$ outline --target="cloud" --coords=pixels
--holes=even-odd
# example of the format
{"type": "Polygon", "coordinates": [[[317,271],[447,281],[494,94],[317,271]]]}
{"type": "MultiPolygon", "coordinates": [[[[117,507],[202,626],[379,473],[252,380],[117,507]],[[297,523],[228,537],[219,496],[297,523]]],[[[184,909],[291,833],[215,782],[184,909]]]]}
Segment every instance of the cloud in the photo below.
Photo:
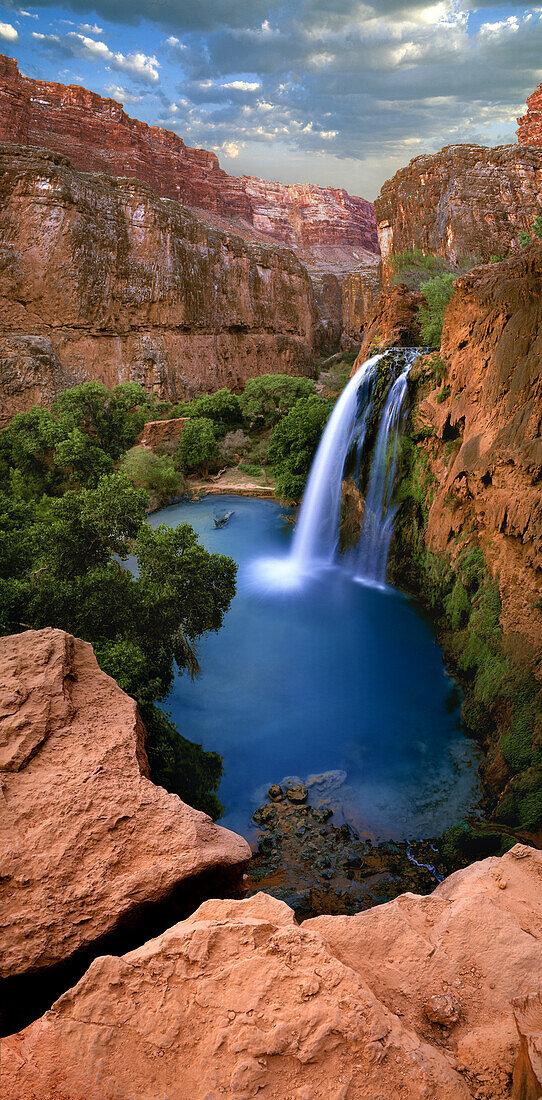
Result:
{"type": "Polygon", "coordinates": [[[91,34],[96,36],[100,36],[104,33],[103,29],[95,24],[84,23],[79,25],[79,30],[86,34],[91,34]]]}
{"type": "Polygon", "coordinates": [[[247,92],[255,91],[261,88],[261,84],[259,81],[253,82],[241,80],[234,80],[223,84],[222,83],[221,87],[229,89],[247,92]]]}
{"type": "Polygon", "coordinates": [[[8,23],[0,22],[0,38],[12,42],[16,41],[19,37],[16,28],[12,25],[8,23]]]}
{"type": "Polygon", "coordinates": [[[107,95],[124,105],[138,103],[142,101],[144,97],[133,93],[118,85],[111,84],[106,86],[104,90],[107,94],[107,95]]]}
{"type": "Polygon", "coordinates": [[[39,18],[38,14],[29,12],[25,10],[19,10],[18,14],[21,16],[30,18],[37,19],[39,18]]]}
{"type": "Polygon", "coordinates": [[[125,55],[119,52],[115,53],[102,41],[97,41],[79,33],[69,32],[63,36],[33,32],[32,37],[37,41],[49,47],[54,53],[92,62],[102,62],[107,68],[122,72],[140,82],[154,84],[159,82],[159,62],[155,56],[148,56],[141,52],[135,52],[125,55]]]}

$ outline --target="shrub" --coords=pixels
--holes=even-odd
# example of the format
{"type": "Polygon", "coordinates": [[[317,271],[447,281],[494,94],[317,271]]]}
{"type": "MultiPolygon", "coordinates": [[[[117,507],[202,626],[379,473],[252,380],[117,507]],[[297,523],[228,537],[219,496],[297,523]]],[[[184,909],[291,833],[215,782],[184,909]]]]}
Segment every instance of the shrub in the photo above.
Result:
{"type": "Polygon", "coordinates": [[[427,346],[439,346],[442,334],[444,315],[447,306],[453,292],[453,286],[456,276],[450,273],[437,275],[421,285],[420,289],[427,302],[427,306],[420,305],[418,312],[421,330],[421,339],[427,346]]]}
{"type": "Polygon", "coordinates": [[[412,290],[418,289],[421,283],[430,276],[434,276],[444,271],[449,271],[450,267],[442,258],[434,254],[426,254],[420,249],[415,248],[397,253],[389,257],[388,261],[393,269],[392,284],[397,285],[402,283],[412,290]]]}
{"type": "Polygon", "coordinates": [[[533,237],[542,238],[542,216],[536,216],[533,221],[531,234],[523,230],[519,232],[518,239],[521,246],[524,247],[533,241],[533,237]]]}
{"type": "Polygon", "coordinates": [[[276,478],[277,493],[287,499],[299,499],[303,492],[313,458],[328,417],[328,405],[317,394],[306,398],[301,398],[276,426],[272,434],[268,454],[269,460],[273,465],[276,478]]]}
{"type": "Polygon", "coordinates": [[[240,400],[243,415],[249,424],[264,427],[272,427],[302,398],[306,399],[316,394],[315,382],[305,377],[295,377],[285,374],[268,374],[257,378],[249,379],[240,400]]]}
{"type": "Polygon", "coordinates": [[[177,453],[178,461],[181,469],[187,473],[200,472],[207,476],[210,468],[218,466],[220,454],[214,431],[213,421],[202,417],[189,420],[183,427],[177,453]]]}
{"type": "Polygon", "coordinates": [[[261,467],[256,465],[252,463],[240,463],[238,467],[239,471],[253,478],[257,478],[261,477],[262,473],[261,467]]]}
{"type": "Polygon", "coordinates": [[[172,458],[166,455],[160,456],[145,448],[139,446],[131,449],[125,456],[119,468],[120,470],[136,488],[144,489],[148,492],[155,493],[161,498],[167,499],[181,492],[184,487],[184,481],[180,472],[176,469],[172,458]]]}

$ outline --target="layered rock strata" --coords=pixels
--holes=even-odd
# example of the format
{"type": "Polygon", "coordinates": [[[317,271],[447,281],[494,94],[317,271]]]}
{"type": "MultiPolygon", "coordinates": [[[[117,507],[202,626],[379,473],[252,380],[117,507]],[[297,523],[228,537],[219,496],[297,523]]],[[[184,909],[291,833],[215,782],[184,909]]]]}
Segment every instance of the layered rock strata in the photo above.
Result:
{"type": "Polygon", "coordinates": [[[519,844],[506,857],[489,859],[452,876],[427,898],[409,894],[355,917],[320,917],[297,926],[290,908],[263,893],[243,902],[209,901],[190,917],[132,953],[96,959],[81,981],[61,997],[43,1018],[4,1042],[2,1064],[4,1100],[84,1100],[98,1100],[115,1095],[167,1095],[173,1100],[211,1100],[220,1095],[245,1100],[255,1096],[318,1100],[386,1100],[390,1097],[443,1100],[506,1100],[520,1048],[512,1001],[532,995],[542,961],[542,855],[519,844]]]}
{"type": "Polygon", "coordinates": [[[232,219],[240,219],[264,235],[301,251],[332,246],[355,250],[379,252],[373,204],[344,190],[312,185],[285,185],[248,176],[232,177],[222,170],[215,154],[206,150],[189,148],[176,133],[144,123],[127,115],[116,100],[106,99],[82,87],[29,79],[21,75],[14,59],[0,55],[0,140],[49,149],[69,157],[76,168],[136,178],[148,184],[158,195],[232,219]]]}
{"type": "Polygon", "coordinates": [[[385,280],[392,275],[391,265],[386,262],[391,255],[414,249],[437,254],[450,263],[459,265],[486,262],[494,255],[504,255],[517,245],[519,230],[531,230],[534,217],[542,214],[542,149],[517,145],[503,146],[492,149],[474,145],[451,145],[432,155],[425,154],[414,159],[385,183],[375,203],[375,207],[385,280]]]}
{"type": "Polygon", "coordinates": [[[143,727],[134,701],[99,669],[91,646],[59,630],[49,628],[0,639],[0,778],[3,806],[0,827],[1,876],[0,881],[0,978],[6,979],[48,969],[101,939],[125,920],[212,871],[226,871],[239,880],[251,851],[245,841],[150,782],[143,727]]]}
{"type": "Polygon", "coordinates": [[[202,222],[176,202],[159,198],[141,181],[77,173],[67,159],[54,154],[0,146],[0,308],[3,414],[11,415],[39,400],[42,404],[67,384],[91,378],[111,385],[131,379],[164,398],[175,401],[225,385],[241,387],[247,378],[271,371],[310,373],[319,319],[308,273],[292,252],[272,244],[247,241],[202,222]]]}
{"type": "Polygon", "coordinates": [[[542,146],[542,84],[527,98],[527,111],[525,115],[518,119],[518,130],[516,131],[519,144],[523,146],[542,146]]]}
{"type": "Polygon", "coordinates": [[[384,287],[373,300],[365,316],[363,334],[360,350],[352,370],[353,375],[370,355],[390,347],[415,347],[420,342],[420,324],[418,315],[419,307],[426,302],[421,292],[409,291],[404,285],[391,285],[384,287]]]}
{"type": "Polygon", "coordinates": [[[474,530],[487,562],[499,581],[502,604],[501,625],[506,636],[520,648],[526,646],[542,660],[542,620],[538,605],[542,583],[542,261],[542,246],[537,242],[503,263],[479,267],[457,281],[445,318],[441,353],[446,363],[445,386],[429,395],[418,411],[422,419],[431,427],[438,442],[434,464],[436,483],[429,513],[427,539],[429,548],[438,551],[453,549],[459,537],[474,530]]]}

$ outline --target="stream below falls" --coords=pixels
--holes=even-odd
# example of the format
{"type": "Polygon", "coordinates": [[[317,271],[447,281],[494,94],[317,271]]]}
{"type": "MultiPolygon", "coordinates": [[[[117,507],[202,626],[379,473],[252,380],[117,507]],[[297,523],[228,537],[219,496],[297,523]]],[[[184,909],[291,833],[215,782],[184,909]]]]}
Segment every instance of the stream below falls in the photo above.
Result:
{"type": "Polygon", "coordinates": [[[232,556],[239,565],[237,592],[220,632],[207,635],[197,648],[203,674],[196,680],[178,676],[166,706],[184,736],[222,754],[225,773],[218,793],[226,808],[222,823],[253,840],[252,812],[265,800],[268,787],[289,777],[309,782],[311,800],[334,809],[334,821],[348,821],[359,833],[380,840],[403,840],[435,836],[473,809],[480,798],[477,746],[461,731],[459,690],[444,668],[442,654],[429,625],[412,602],[397,590],[358,584],[351,573],[333,566],[300,588],[267,590],[254,586],[252,564],[257,559],[287,557],[292,539],[291,510],[274,501],[228,496],[210,496],[197,502],[174,505],[150,516],[151,525],[190,523],[208,550],[232,556]],[[233,512],[225,525],[216,529],[214,519],[233,512]]]}

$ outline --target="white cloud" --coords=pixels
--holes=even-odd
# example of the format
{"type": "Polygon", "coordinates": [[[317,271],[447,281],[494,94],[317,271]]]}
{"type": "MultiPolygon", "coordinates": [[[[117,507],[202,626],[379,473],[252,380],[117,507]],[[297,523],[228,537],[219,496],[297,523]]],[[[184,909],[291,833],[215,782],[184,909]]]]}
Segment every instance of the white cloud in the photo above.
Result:
{"type": "Polygon", "coordinates": [[[40,18],[39,17],[38,14],[29,12],[25,10],[19,10],[19,15],[25,17],[36,19],[40,18]]]}
{"type": "Polygon", "coordinates": [[[15,27],[8,23],[0,22],[0,38],[1,38],[7,41],[16,41],[18,38],[18,33],[15,27]]]}
{"type": "Polygon", "coordinates": [[[104,32],[102,28],[94,24],[83,23],[79,25],[79,30],[86,34],[90,34],[98,36],[102,35],[104,32]]]}
{"type": "Polygon", "coordinates": [[[121,86],[112,84],[106,86],[105,91],[106,93],[121,104],[134,104],[139,102],[143,99],[143,95],[137,95],[130,92],[121,86]]]}
{"type": "Polygon", "coordinates": [[[262,87],[260,82],[249,82],[241,80],[234,80],[221,85],[223,88],[242,91],[255,91],[262,87]]]}
{"type": "Polygon", "coordinates": [[[135,52],[125,55],[119,52],[115,53],[110,50],[106,43],[92,39],[82,34],[71,32],[62,37],[53,34],[47,35],[33,31],[33,38],[57,47],[63,52],[82,60],[103,62],[107,68],[123,72],[135,79],[147,83],[155,84],[159,82],[159,76],[158,69],[160,65],[156,57],[148,56],[141,52],[135,52]]]}

